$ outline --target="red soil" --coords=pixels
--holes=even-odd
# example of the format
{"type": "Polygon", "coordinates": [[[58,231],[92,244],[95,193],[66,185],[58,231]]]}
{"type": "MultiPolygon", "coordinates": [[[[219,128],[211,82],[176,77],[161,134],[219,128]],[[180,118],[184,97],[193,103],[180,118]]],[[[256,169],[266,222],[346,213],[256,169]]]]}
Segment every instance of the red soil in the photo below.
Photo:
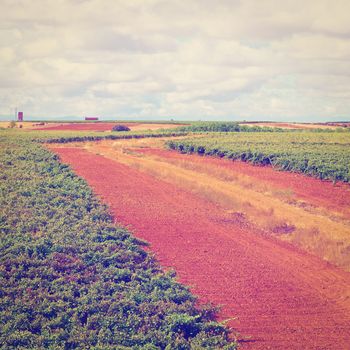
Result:
{"type": "Polygon", "coordinates": [[[314,205],[319,206],[333,210],[342,214],[350,219],[350,184],[338,182],[335,186],[331,181],[323,181],[307,176],[301,174],[286,172],[281,172],[277,171],[270,166],[257,166],[244,162],[205,156],[182,154],[175,151],[162,150],[162,149],[141,148],[136,151],[142,153],[159,156],[163,158],[190,161],[193,163],[212,165],[216,167],[227,169],[232,173],[243,174],[252,178],[254,182],[267,183],[274,189],[284,191],[288,190],[292,191],[298,199],[302,199],[314,205]]]}
{"type": "Polygon", "coordinates": [[[114,125],[123,125],[128,127],[132,130],[143,130],[150,129],[152,130],[166,128],[175,128],[186,124],[170,124],[148,123],[136,123],[114,122],[105,122],[91,123],[87,123],[81,122],[83,123],[66,123],[50,125],[51,124],[46,124],[41,127],[33,128],[33,130],[55,130],[78,131],[111,131],[114,125]]]}
{"type": "Polygon", "coordinates": [[[304,129],[310,127],[307,125],[290,124],[288,123],[278,123],[268,124],[267,122],[267,124],[263,126],[269,126],[281,128],[294,129],[304,129]]]}
{"type": "Polygon", "coordinates": [[[242,349],[349,349],[350,339],[350,274],[339,270],[312,256],[281,242],[261,236],[240,225],[238,220],[225,214],[220,208],[198,197],[175,186],[111,160],[74,148],[58,148],[53,150],[59,154],[63,162],[71,164],[76,173],[85,178],[95,191],[110,207],[118,222],[132,227],[138,237],[148,240],[162,265],[175,267],[181,282],[191,285],[192,291],[199,296],[201,302],[212,302],[223,307],[219,317],[224,318],[238,316],[239,320],[234,320],[229,323],[244,336],[242,349]]]}
{"type": "Polygon", "coordinates": [[[132,126],[136,126],[140,124],[134,123],[64,123],[57,125],[57,124],[53,126],[47,125],[44,126],[39,128],[35,128],[34,130],[63,130],[84,131],[111,131],[114,125],[121,124],[122,124],[129,127],[132,126]]]}

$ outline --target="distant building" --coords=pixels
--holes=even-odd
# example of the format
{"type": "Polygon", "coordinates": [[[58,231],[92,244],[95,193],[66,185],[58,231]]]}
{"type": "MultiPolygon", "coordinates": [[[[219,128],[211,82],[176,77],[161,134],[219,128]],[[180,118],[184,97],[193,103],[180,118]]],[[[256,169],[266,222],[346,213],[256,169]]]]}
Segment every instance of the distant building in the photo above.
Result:
{"type": "Polygon", "coordinates": [[[23,122],[23,112],[18,112],[18,116],[17,120],[20,122],[23,122]]]}
{"type": "Polygon", "coordinates": [[[88,121],[95,121],[99,120],[99,117],[85,117],[85,120],[88,121]]]}

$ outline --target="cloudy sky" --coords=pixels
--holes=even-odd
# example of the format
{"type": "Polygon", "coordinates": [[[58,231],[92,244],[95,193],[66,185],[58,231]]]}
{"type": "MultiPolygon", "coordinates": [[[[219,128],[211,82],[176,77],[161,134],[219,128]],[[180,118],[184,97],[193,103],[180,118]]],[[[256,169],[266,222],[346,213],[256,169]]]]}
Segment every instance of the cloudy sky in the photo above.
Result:
{"type": "Polygon", "coordinates": [[[139,0],[0,0],[0,115],[12,115],[16,106],[28,116],[51,117],[97,115],[104,117],[198,120],[278,120],[301,121],[350,120],[350,0],[342,0],[139,0]]]}

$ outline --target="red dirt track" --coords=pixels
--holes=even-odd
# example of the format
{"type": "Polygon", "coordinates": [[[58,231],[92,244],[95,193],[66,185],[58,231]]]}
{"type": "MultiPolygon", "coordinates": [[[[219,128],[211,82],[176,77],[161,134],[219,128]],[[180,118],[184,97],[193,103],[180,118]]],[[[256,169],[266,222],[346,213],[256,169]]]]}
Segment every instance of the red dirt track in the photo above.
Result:
{"type": "Polygon", "coordinates": [[[118,223],[131,226],[137,236],[147,240],[163,266],[172,267],[177,271],[180,281],[191,286],[192,292],[199,296],[200,302],[211,302],[217,305],[223,305],[220,318],[239,317],[229,323],[241,333],[242,349],[350,349],[350,275],[312,256],[281,242],[260,235],[251,231],[217,206],[173,185],[112,160],[75,148],[50,148],[60,156],[62,161],[71,165],[77,174],[85,178],[94,191],[108,204],[118,223]]]}
{"type": "Polygon", "coordinates": [[[293,192],[299,199],[304,199],[313,204],[322,206],[344,214],[350,220],[350,188],[349,184],[339,182],[335,185],[330,181],[323,181],[321,182],[314,178],[297,173],[285,172],[281,172],[277,171],[270,166],[256,166],[246,162],[230,160],[207,156],[201,156],[194,154],[189,155],[167,150],[147,148],[139,148],[138,152],[162,157],[163,158],[185,161],[190,158],[192,163],[206,164],[228,170],[233,173],[243,174],[253,178],[257,183],[265,182],[277,189],[284,190],[287,188],[293,192]]]}

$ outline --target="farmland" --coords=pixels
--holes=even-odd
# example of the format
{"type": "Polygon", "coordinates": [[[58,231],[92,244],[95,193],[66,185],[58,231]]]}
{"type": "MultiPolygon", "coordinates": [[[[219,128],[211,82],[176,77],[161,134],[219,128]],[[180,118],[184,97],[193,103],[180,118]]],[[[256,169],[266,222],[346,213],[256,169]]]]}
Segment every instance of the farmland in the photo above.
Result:
{"type": "Polygon", "coordinates": [[[10,295],[15,290],[19,297],[11,300],[1,309],[6,313],[7,329],[20,329],[18,334],[6,333],[2,339],[50,344],[59,347],[71,339],[92,348],[168,349],[235,348],[235,343],[229,343],[227,329],[214,322],[211,310],[196,308],[193,294],[197,296],[199,305],[210,303],[222,306],[218,314],[219,320],[229,319],[228,325],[237,331],[243,349],[296,349],[345,348],[350,341],[350,274],[349,250],[350,246],[350,188],[348,183],[349,132],[330,132],[284,131],[256,128],[220,133],[222,127],[236,128],[235,124],[218,124],[208,126],[207,122],[177,129],[110,133],[90,130],[1,130],[3,150],[2,224],[6,231],[1,257],[14,263],[12,269],[25,286],[4,272],[2,281],[10,295]],[[16,321],[20,303],[32,310],[42,303],[52,304],[57,311],[52,320],[44,314],[32,314],[48,333],[35,334],[26,322],[16,321]],[[37,257],[36,246],[45,242],[50,241],[47,256],[37,257]],[[48,283],[41,273],[53,280],[53,296],[47,294],[48,283]],[[80,324],[78,310],[86,310],[87,321],[80,324]],[[95,238],[106,230],[109,238],[101,242],[95,238]],[[118,292],[118,302],[106,291],[115,288],[118,292]],[[164,273],[160,267],[178,272],[176,281],[172,272],[164,273]],[[26,274],[27,268],[36,278],[33,284],[26,274]],[[43,299],[34,298],[36,290],[43,291],[43,299]],[[26,245],[34,249],[29,261],[26,245]],[[114,308],[102,308],[95,305],[108,305],[113,302],[114,308]],[[120,319],[127,320],[128,329],[122,326],[120,319]],[[96,308],[92,311],[87,307],[88,301],[96,308]],[[81,294],[74,298],[73,289],[81,294]],[[55,288],[63,280],[62,289],[55,288]],[[145,239],[150,245],[143,247],[145,239]]]}
{"type": "Polygon", "coordinates": [[[335,185],[331,182],[320,182],[304,176],[286,172],[282,174],[269,167],[244,166],[246,162],[233,162],[229,160],[196,156],[183,156],[161,150],[165,142],[185,143],[187,139],[183,136],[168,142],[169,138],[160,138],[117,140],[106,140],[98,143],[92,142],[71,144],[67,147],[73,146],[85,149],[92,153],[105,156],[132,167],[148,172],[157,177],[185,188],[215,203],[219,203],[226,209],[235,213],[241,213],[247,221],[252,223],[260,229],[281,239],[289,241],[313,253],[350,271],[350,263],[348,251],[350,247],[350,231],[348,221],[350,217],[350,186],[340,183],[335,185]]]}
{"type": "Polygon", "coordinates": [[[164,273],[153,257],[144,250],[145,243],[132,236],[125,228],[115,225],[107,209],[96,197],[84,181],[76,175],[53,154],[23,135],[3,132],[0,136],[1,180],[0,213],[1,237],[0,310],[1,320],[0,341],[1,347],[6,349],[29,348],[71,349],[76,348],[103,349],[171,349],[211,348],[234,349],[236,344],[228,343],[227,330],[220,324],[213,322],[213,310],[205,307],[202,311],[195,308],[195,299],[188,289],[176,281],[172,272],[164,273]]]}
{"type": "Polygon", "coordinates": [[[230,321],[230,325],[239,332],[243,349],[265,349],[269,346],[275,349],[308,349],[331,348],[334,344],[343,349],[350,339],[347,329],[350,325],[349,312],[350,278],[348,273],[324,262],[323,258],[335,261],[344,268],[349,265],[347,250],[349,246],[349,189],[347,184],[326,182],[296,174],[276,172],[269,167],[257,167],[249,164],[222,159],[183,154],[162,149],[168,137],[124,140],[105,140],[97,142],[80,142],[69,144],[50,144],[49,148],[59,155],[62,161],[71,165],[109,205],[119,221],[132,227],[139,237],[148,241],[162,265],[175,268],[181,281],[190,286],[200,300],[224,306],[219,315],[224,318],[240,317],[230,321]]]}
{"type": "Polygon", "coordinates": [[[317,123],[299,123],[277,122],[243,122],[239,124],[242,125],[256,126],[265,127],[280,128],[284,129],[293,130],[307,129],[311,130],[316,129],[330,130],[334,130],[338,128],[349,128],[350,124],[349,122],[339,122],[317,123]]]}
{"type": "Polygon", "coordinates": [[[69,122],[58,122],[36,121],[25,121],[23,122],[16,122],[11,124],[10,122],[0,122],[0,128],[9,128],[13,127],[20,128],[24,130],[57,131],[76,131],[80,132],[83,131],[106,132],[110,132],[115,124],[121,124],[129,127],[133,131],[155,130],[162,129],[170,129],[175,128],[186,125],[182,123],[170,122],[172,123],[166,122],[161,123],[159,122],[122,122],[81,122],[83,121],[73,123],[69,122]]]}
{"type": "Polygon", "coordinates": [[[195,138],[178,141],[173,141],[168,143],[169,148],[178,150],[185,153],[196,153],[202,155],[209,155],[228,158],[234,160],[240,160],[263,165],[271,165],[276,168],[282,170],[301,173],[323,179],[348,182],[350,181],[350,171],[349,167],[350,161],[350,132],[331,132],[315,133],[299,132],[281,133],[275,132],[273,133],[241,133],[215,134],[207,135],[200,138],[195,138]]]}
{"type": "Polygon", "coordinates": [[[176,128],[184,124],[178,124],[156,123],[136,123],[138,122],[129,123],[121,122],[123,123],[101,122],[97,122],[93,123],[64,123],[62,124],[56,123],[52,125],[48,124],[36,128],[33,130],[49,130],[62,131],[66,130],[83,131],[111,131],[113,127],[118,124],[123,125],[129,127],[133,131],[149,130],[168,129],[176,128]]]}

